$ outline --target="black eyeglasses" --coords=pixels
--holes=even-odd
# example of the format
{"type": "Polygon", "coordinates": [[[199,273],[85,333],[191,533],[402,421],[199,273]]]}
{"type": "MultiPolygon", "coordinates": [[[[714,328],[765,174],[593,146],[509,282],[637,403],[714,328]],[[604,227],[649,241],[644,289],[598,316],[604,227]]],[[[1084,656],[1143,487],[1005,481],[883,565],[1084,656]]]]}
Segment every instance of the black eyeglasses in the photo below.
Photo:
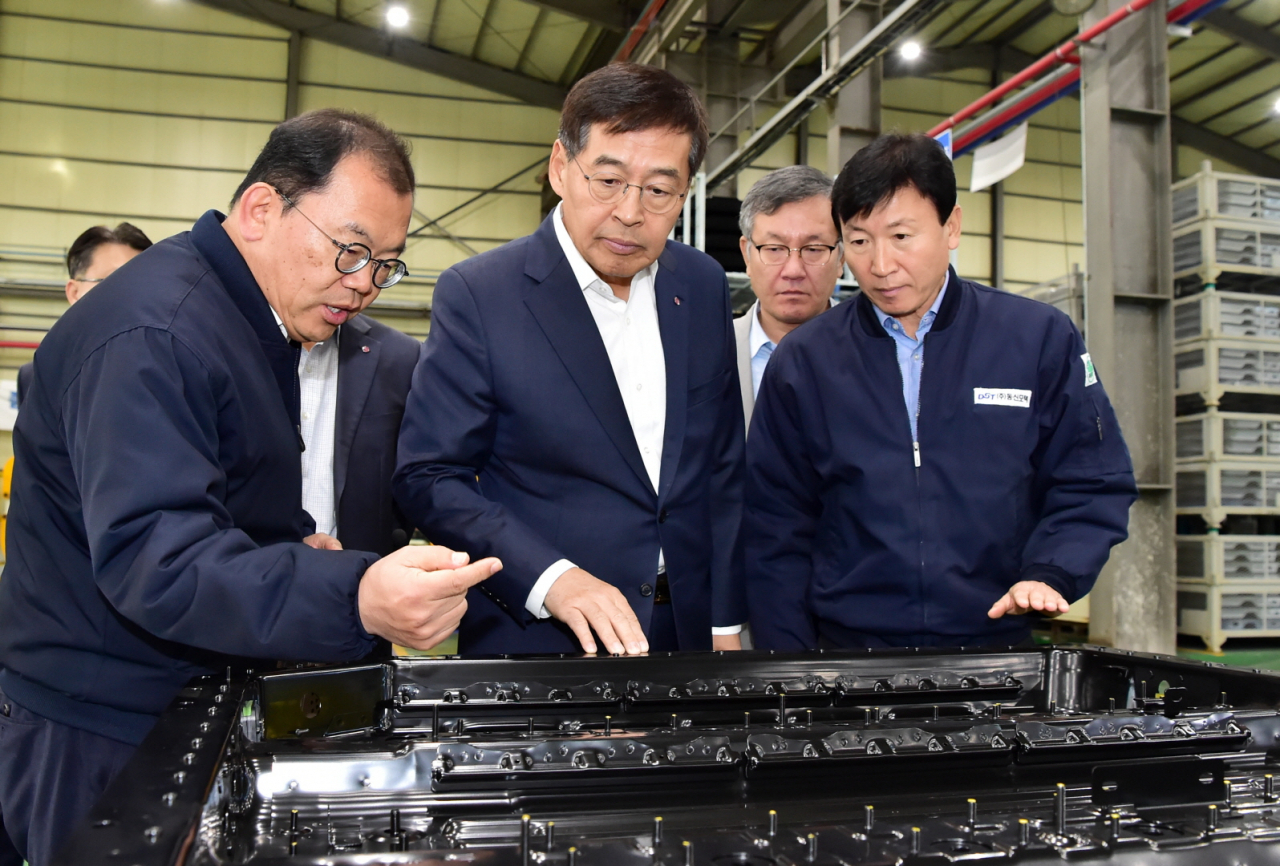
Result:
{"type": "Polygon", "coordinates": [[[327,238],[339,251],[335,263],[336,270],[344,274],[356,273],[371,262],[375,265],[372,281],[374,286],[379,289],[389,288],[408,275],[407,267],[403,261],[396,259],[379,260],[372,257],[372,249],[361,243],[342,243],[331,237],[303,212],[298,207],[291,199],[282,192],[276,190],[284,202],[293,208],[327,238]]]}
{"type": "Polygon", "coordinates": [[[837,245],[815,244],[810,244],[797,248],[790,248],[782,244],[767,244],[761,245],[752,240],[750,242],[757,250],[762,263],[772,266],[780,265],[786,262],[793,253],[798,253],[803,263],[812,266],[819,266],[827,264],[830,260],[833,252],[837,249],[837,245]]]}
{"type": "Polygon", "coordinates": [[[631,184],[624,177],[608,172],[601,172],[591,175],[585,173],[575,157],[570,157],[587,182],[590,193],[599,203],[612,204],[620,201],[631,187],[638,188],[640,204],[644,209],[656,215],[670,213],[686,197],[687,193],[681,193],[671,185],[658,183],[642,184],[631,184]]]}

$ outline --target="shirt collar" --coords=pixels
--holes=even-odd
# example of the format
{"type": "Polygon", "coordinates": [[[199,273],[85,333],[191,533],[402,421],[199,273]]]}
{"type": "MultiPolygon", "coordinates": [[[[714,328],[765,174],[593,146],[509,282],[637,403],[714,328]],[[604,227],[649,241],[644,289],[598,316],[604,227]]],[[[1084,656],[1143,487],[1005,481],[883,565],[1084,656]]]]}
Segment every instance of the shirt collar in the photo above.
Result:
{"type": "MultiPolygon", "coordinates": [[[[580,288],[584,292],[591,290],[610,299],[616,298],[612,288],[601,279],[577,248],[565,227],[562,214],[562,204],[558,204],[553,212],[553,224],[558,241],[569,263],[580,288]]],[[[656,260],[643,270],[636,274],[633,280],[652,275],[657,266],[656,260]]]]}
{"type": "MultiPolygon", "coordinates": [[[[760,320],[760,303],[758,299],[750,309],[748,313],[750,317],[749,342],[750,357],[754,358],[762,346],[773,343],[764,330],[760,320]]],[[[835,302],[834,297],[828,301],[828,310],[835,306],[835,302]]]]}
{"type": "MultiPolygon", "coordinates": [[[[934,302],[922,318],[919,326],[926,327],[931,325],[936,316],[948,288],[950,279],[950,271],[949,269],[943,285],[934,302]]],[[[877,305],[876,310],[883,315],[882,324],[885,328],[891,330],[896,322],[895,318],[882,312],[877,305]]]]}
{"type": "Polygon", "coordinates": [[[763,346],[773,342],[765,332],[759,319],[760,309],[760,302],[757,300],[750,309],[748,315],[750,316],[749,345],[750,357],[754,358],[763,346]]]}

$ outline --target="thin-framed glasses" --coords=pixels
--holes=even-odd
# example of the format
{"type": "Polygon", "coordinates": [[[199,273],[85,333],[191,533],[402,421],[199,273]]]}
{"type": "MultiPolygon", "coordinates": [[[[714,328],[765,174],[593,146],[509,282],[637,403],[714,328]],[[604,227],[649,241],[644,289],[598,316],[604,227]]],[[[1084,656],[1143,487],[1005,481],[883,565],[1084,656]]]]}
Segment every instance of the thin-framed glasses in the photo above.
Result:
{"type": "Polygon", "coordinates": [[[276,190],[282,199],[330,241],[339,251],[335,261],[335,269],[344,274],[351,274],[357,272],[372,262],[375,266],[372,278],[373,285],[379,289],[389,288],[408,275],[407,267],[403,261],[396,259],[381,260],[373,258],[371,249],[362,243],[342,243],[330,236],[303,212],[298,207],[291,199],[282,192],[276,190]]]}
{"type": "Polygon", "coordinates": [[[629,183],[625,178],[610,172],[601,172],[591,175],[585,173],[575,157],[570,157],[588,183],[588,189],[595,200],[604,204],[612,204],[620,201],[631,187],[637,188],[641,207],[656,215],[667,214],[679,205],[688,193],[681,193],[672,185],[659,183],[639,184],[629,183]]]}
{"type": "Polygon", "coordinates": [[[814,266],[826,265],[831,259],[832,253],[837,249],[839,245],[815,244],[808,244],[798,248],[790,248],[782,244],[758,244],[752,239],[751,243],[756,249],[763,264],[773,266],[780,265],[786,262],[793,253],[798,253],[802,262],[807,265],[814,266]]]}
{"type": "Polygon", "coordinates": [[[104,281],[107,278],[79,278],[71,277],[72,281],[75,281],[89,283],[96,283],[104,281]]]}

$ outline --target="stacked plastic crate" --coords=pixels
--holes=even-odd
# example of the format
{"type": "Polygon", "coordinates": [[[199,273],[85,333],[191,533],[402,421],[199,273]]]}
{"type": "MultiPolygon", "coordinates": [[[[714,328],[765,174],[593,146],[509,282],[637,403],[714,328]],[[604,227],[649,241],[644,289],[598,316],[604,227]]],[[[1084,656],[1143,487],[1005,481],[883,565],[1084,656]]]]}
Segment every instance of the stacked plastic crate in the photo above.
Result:
{"type": "Polygon", "coordinates": [[[1174,313],[1177,420],[1176,428],[1178,533],[1177,558],[1179,633],[1200,636],[1214,652],[1230,637],[1280,636],[1280,182],[1216,172],[1205,162],[1202,172],[1173,186],[1175,297],[1174,313]]]}

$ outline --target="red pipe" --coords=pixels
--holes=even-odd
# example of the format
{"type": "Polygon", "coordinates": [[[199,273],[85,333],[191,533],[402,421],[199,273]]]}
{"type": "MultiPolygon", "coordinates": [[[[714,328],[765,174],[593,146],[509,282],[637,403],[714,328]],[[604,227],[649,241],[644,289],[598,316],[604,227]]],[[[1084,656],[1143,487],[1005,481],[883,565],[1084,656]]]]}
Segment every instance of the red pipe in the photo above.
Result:
{"type": "Polygon", "coordinates": [[[1217,1],[1218,0],[1187,0],[1167,12],[1166,20],[1171,23],[1176,21],[1193,13],[1201,8],[1217,1]]]}
{"type": "Polygon", "coordinates": [[[614,57],[614,61],[624,62],[628,60],[632,52],[649,29],[652,23],[665,4],[667,0],[651,0],[650,4],[642,15],[640,20],[631,28],[627,40],[614,57]]]}
{"type": "MultiPolygon", "coordinates": [[[[971,117],[1009,93],[1057,64],[1070,62],[1069,57],[1074,54],[1079,45],[1095,38],[1124,19],[1150,5],[1155,0],[1135,0],[1107,16],[1097,23],[1061,45],[999,86],[933,128],[927,134],[932,137],[971,117]]],[[[1190,0],[1190,2],[1201,2],[1201,0],[1190,0]]]]}
{"type": "Polygon", "coordinates": [[[1066,74],[1049,89],[1037,90],[1018,99],[1006,109],[975,128],[971,129],[953,142],[953,151],[958,153],[974,141],[997,129],[1012,119],[1027,111],[1037,104],[1044,101],[1079,81],[1081,71],[1077,69],[1066,74]]]}
{"type": "Polygon", "coordinates": [[[29,349],[34,350],[38,348],[40,344],[34,342],[0,341],[0,348],[29,349]]]}

